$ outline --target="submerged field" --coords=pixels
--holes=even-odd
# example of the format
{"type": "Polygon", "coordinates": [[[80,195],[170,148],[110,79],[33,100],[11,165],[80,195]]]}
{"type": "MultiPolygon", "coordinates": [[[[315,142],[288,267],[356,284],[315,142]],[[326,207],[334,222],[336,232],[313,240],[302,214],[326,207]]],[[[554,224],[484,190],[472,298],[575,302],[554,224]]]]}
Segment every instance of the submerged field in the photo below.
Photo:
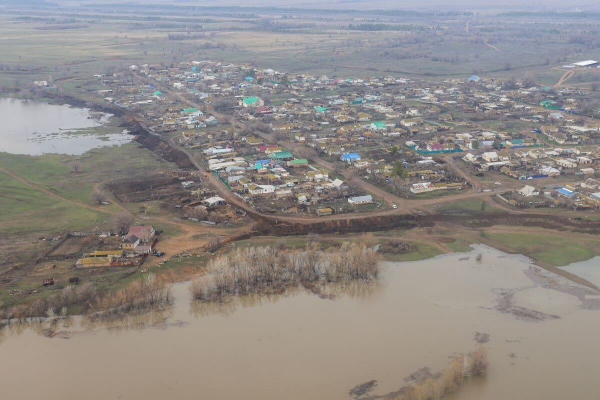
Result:
{"type": "Polygon", "coordinates": [[[245,296],[223,303],[200,303],[193,301],[186,285],[175,285],[175,306],[161,311],[118,319],[90,321],[76,318],[53,325],[19,325],[0,331],[0,358],[23,360],[0,374],[0,381],[8,394],[18,399],[43,395],[49,399],[75,396],[85,389],[95,394],[92,398],[119,396],[130,399],[186,398],[195,396],[198,390],[213,399],[229,399],[241,396],[266,399],[279,398],[284,391],[290,399],[318,398],[347,399],[352,388],[373,380],[368,395],[386,395],[412,383],[409,375],[426,366],[433,373],[443,370],[452,354],[470,352],[479,345],[475,337],[488,349],[490,368],[486,378],[469,380],[451,399],[490,399],[521,398],[553,400],[574,392],[583,398],[600,390],[592,376],[598,365],[594,332],[600,327],[599,310],[585,310],[577,286],[531,265],[525,257],[509,255],[481,246],[469,253],[443,256],[430,260],[406,263],[384,263],[380,282],[344,285],[333,291],[335,298],[326,300],[302,291],[293,291],[284,296],[245,296]],[[57,377],[47,363],[37,356],[43,351],[56,367],[57,361],[64,373],[57,377]],[[32,372],[43,385],[24,385],[32,372]],[[559,359],[562,368],[546,368],[559,359]],[[123,351],[131,355],[123,360],[123,351]]]}

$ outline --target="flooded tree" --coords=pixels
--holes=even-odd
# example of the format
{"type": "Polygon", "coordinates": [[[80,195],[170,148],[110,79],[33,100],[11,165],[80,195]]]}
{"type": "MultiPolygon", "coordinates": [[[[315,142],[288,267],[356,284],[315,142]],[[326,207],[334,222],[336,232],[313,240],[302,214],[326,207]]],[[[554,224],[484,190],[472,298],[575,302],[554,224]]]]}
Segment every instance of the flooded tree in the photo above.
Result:
{"type": "Polygon", "coordinates": [[[245,295],[251,293],[274,294],[283,293],[289,288],[303,286],[314,292],[319,293],[318,285],[336,282],[359,280],[375,280],[379,274],[379,257],[376,251],[360,243],[345,243],[338,251],[324,252],[318,250],[318,243],[312,242],[303,250],[287,250],[280,247],[256,247],[239,249],[210,261],[208,265],[208,273],[192,282],[190,289],[194,298],[201,301],[222,301],[229,296],[245,295]]]}

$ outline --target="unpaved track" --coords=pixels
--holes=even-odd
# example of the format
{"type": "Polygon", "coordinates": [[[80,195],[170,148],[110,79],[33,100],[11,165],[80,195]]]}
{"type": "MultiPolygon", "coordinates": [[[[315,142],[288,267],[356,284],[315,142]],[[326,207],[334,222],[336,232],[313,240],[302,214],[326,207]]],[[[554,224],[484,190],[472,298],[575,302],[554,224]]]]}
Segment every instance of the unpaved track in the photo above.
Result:
{"type": "Polygon", "coordinates": [[[564,73],[559,80],[554,86],[555,87],[559,87],[561,86],[575,74],[575,71],[573,70],[569,70],[564,73]]]}

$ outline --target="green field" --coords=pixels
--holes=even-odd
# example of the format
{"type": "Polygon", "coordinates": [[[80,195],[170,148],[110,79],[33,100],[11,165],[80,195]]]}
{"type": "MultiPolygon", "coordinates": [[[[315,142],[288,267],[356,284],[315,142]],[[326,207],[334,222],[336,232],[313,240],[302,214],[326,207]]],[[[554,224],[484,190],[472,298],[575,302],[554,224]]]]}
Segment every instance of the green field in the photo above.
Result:
{"type": "Polygon", "coordinates": [[[95,225],[103,226],[107,219],[106,214],[76,206],[48,196],[42,192],[25,185],[0,171],[0,186],[2,190],[0,194],[0,235],[31,234],[41,237],[63,231],[80,230],[87,230],[95,225]]]}
{"type": "Polygon", "coordinates": [[[484,237],[498,243],[502,249],[515,253],[524,254],[542,262],[548,263],[553,266],[564,266],[575,262],[584,261],[594,257],[600,254],[600,240],[588,237],[556,234],[552,233],[545,234],[529,233],[484,233],[484,237]]]}

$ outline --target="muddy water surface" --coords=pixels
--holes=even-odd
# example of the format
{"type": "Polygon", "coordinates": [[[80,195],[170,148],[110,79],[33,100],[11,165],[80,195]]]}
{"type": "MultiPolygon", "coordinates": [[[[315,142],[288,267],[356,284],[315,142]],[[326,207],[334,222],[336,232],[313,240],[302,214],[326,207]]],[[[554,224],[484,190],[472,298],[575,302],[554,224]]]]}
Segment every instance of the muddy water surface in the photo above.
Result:
{"type": "Polygon", "coordinates": [[[347,399],[350,388],[375,378],[379,384],[371,394],[384,394],[401,388],[407,375],[424,366],[438,372],[447,364],[450,355],[475,349],[474,333],[489,333],[490,368],[488,378],[469,383],[452,400],[559,399],[594,399],[600,397],[600,381],[596,378],[600,365],[600,311],[581,308],[584,301],[588,308],[595,308],[594,294],[532,266],[525,257],[512,256],[484,247],[477,247],[473,253],[449,255],[421,262],[385,264],[382,282],[377,285],[358,285],[338,290],[336,300],[324,300],[301,291],[282,297],[252,297],[222,305],[191,304],[186,284],[175,286],[176,302],[171,310],[107,323],[91,323],[77,318],[43,333],[43,326],[6,328],[0,334],[0,385],[4,397],[12,399],[275,399],[347,399]],[[478,253],[484,254],[480,263],[475,259],[478,253]]]}
{"type": "Polygon", "coordinates": [[[0,97],[0,152],[37,156],[48,153],[78,155],[95,148],[122,144],[132,141],[132,136],[118,131],[101,135],[80,133],[80,131],[106,123],[110,116],[106,114],[93,114],[90,109],[72,107],[65,105],[57,105],[34,101],[28,101],[0,97]]]}

